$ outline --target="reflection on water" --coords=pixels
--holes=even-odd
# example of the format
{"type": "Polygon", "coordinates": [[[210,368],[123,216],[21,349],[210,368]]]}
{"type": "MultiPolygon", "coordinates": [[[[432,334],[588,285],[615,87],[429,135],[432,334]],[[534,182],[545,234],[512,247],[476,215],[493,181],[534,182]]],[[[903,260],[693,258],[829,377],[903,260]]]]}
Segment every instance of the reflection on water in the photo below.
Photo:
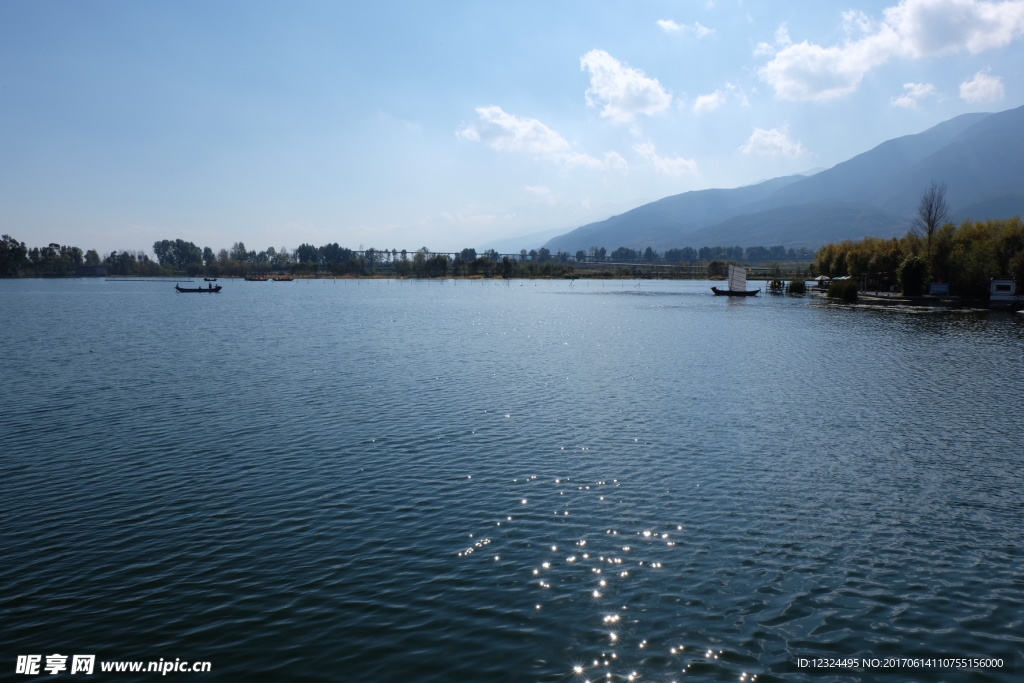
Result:
{"type": "MultiPolygon", "coordinates": [[[[5,562],[0,563],[5,663],[19,654],[92,653],[109,660],[164,657],[212,661],[214,678],[281,680],[742,681],[869,680],[867,673],[820,674],[792,670],[793,657],[924,653],[1022,656],[1023,646],[1024,433],[1014,408],[1024,389],[1024,315],[838,306],[813,297],[715,298],[705,282],[502,282],[298,281],[285,287],[229,281],[220,297],[178,297],[166,284],[0,280],[0,346],[5,351],[0,417],[5,562]]],[[[963,680],[959,672],[914,671],[913,681],[963,680]]],[[[970,680],[1014,681],[1010,671],[978,671],[970,680]]]]}
{"type": "Polygon", "coordinates": [[[658,679],[700,671],[705,674],[735,674],[738,681],[757,681],[757,674],[742,670],[743,659],[661,623],[659,603],[665,600],[663,572],[670,574],[692,564],[691,551],[687,550],[683,524],[620,531],[599,522],[620,523],[623,507],[629,508],[628,493],[616,479],[581,485],[568,476],[545,482],[535,475],[513,481],[509,491],[521,490],[523,496],[515,513],[494,521],[486,537],[470,534],[475,543],[456,555],[477,562],[498,563],[496,584],[524,583],[535,588],[532,595],[523,595],[521,600],[534,602],[534,611],[546,611],[534,621],[556,622],[571,671],[580,681],[658,679]],[[471,557],[486,547],[486,554],[471,557]]]}

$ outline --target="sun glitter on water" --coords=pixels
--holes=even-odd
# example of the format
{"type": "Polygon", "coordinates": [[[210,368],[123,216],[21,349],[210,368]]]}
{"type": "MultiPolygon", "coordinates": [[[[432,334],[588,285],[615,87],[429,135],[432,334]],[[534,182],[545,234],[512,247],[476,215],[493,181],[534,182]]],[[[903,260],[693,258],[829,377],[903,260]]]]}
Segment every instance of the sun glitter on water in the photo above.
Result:
{"type": "MultiPolygon", "coordinates": [[[[577,662],[567,664],[579,680],[621,681],[655,679],[668,680],[667,676],[691,673],[693,666],[730,669],[720,658],[722,651],[697,642],[680,643],[676,633],[662,633],[663,625],[651,626],[647,617],[657,617],[657,604],[637,610],[647,598],[649,583],[656,574],[686,566],[685,525],[673,520],[670,524],[650,523],[623,528],[616,511],[629,503],[619,479],[602,479],[589,484],[579,481],[574,488],[563,488],[570,476],[545,479],[535,475],[514,478],[509,502],[525,510],[520,516],[501,515],[500,535],[484,537],[459,554],[469,558],[477,548],[495,544],[492,566],[503,568],[501,581],[513,580],[518,570],[528,573],[535,595],[525,607],[542,628],[576,642],[577,662]],[[560,502],[553,514],[564,526],[566,536],[546,534],[535,538],[529,535],[540,509],[552,498],[560,502]],[[620,536],[631,536],[629,544],[615,543],[620,536]],[[590,586],[580,585],[586,576],[593,577],[590,586]],[[558,624],[544,622],[558,614],[558,624]],[[569,545],[577,552],[559,552],[569,545]],[[567,519],[571,510],[575,512],[572,523],[567,519]],[[667,654],[651,657],[651,651],[667,654]],[[582,662],[593,661],[591,668],[582,662]]],[[[755,680],[756,674],[735,671],[736,679],[743,683],[755,680]]]]}

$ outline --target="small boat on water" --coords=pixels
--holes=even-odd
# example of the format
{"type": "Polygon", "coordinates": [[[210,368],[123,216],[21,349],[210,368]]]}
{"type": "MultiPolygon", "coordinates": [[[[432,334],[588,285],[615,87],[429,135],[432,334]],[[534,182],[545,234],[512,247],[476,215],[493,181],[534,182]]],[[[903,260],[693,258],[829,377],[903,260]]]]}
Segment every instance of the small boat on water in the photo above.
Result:
{"type": "Polygon", "coordinates": [[[204,277],[204,281],[209,282],[216,282],[217,280],[217,278],[216,277],[210,278],[212,277],[204,277]]]}
{"type": "Polygon", "coordinates": [[[223,287],[219,285],[214,287],[212,284],[206,287],[190,288],[183,288],[176,284],[175,287],[176,291],[180,293],[219,293],[223,287]]]}
{"type": "Polygon", "coordinates": [[[281,282],[290,282],[295,279],[291,276],[275,276],[272,281],[281,282]]]}
{"type": "Polygon", "coordinates": [[[757,295],[760,290],[746,290],[746,269],[735,265],[729,265],[728,289],[722,290],[714,286],[710,287],[716,296],[752,296],[757,295]]]}

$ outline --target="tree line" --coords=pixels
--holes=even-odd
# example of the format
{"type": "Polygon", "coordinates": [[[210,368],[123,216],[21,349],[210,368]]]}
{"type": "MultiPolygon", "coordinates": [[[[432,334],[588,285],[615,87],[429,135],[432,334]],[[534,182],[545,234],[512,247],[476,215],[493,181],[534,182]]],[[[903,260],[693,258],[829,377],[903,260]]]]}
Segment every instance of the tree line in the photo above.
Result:
{"type": "Polygon", "coordinates": [[[864,289],[886,289],[897,287],[907,295],[917,295],[925,292],[931,282],[948,284],[950,293],[969,298],[986,298],[991,278],[1010,277],[1024,283],[1024,224],[1020,217],[980,221],[964,220],[958,225],[946,220],[949,212],[944,199],[945,185],[934,184],[922,195],[914,227],[902,238],[883,239],[870,237],[859,241],[847,241],[826,245],[817,252],[814,263],[817,272],[830,277],[853,276],[864,289]]]}
{"type": "Polygon", "coordinates": [[[129,251],[120,252],[114,251],[102,257],[94,250],[83,251],[80,247],[51,243],[44,247],[29,247],[6,234],[0,238],[0,277],[72,277],[82,274],[83,268],[104,267],[109,275],[157,276],[164,274],[163,268],[145,253],[129,251]]]}
{"type": "Polygon", "coordinates": [[[155,259],[140,251],[114,251],[101,257],[96,251],[52,243],[46,247],[32,249],[6,234],[0,243],[0,277],[70,277],[89,273],[90,268],[104,267],[111,276],[175,276],[183,273],[189,276],[223,277],[275,273],[311,276],[321,275],[346,276],[393,275],[399,277],[496,277],[651,276],[701,276],[718,271],[715,265],[732,260],[752,263],[787,262],[810,262],[815,256],[810,250],[774,247],[712,247],[668,249],[661,254],[650,247],[641,251],[622,246],[610,252],[602,246],[569,254],[543,248],[504,255],[492,249],[479,253],[470,247],[459,252],[432,252],[425,247],[415,251],[376,249],[353,250],[332,242],[319,246],[303,243],[293,251],[271,247],[261,251],[249,250],[241,241],[218,251],[180,239],[155,241],[153,248],[155,259]],[[679,271],[664,266],[690,266],[679,271]]]}
{"type": "Polygon", "coordinates": [[[951,293],[967,297],[985,297],[992,277],[1010,277],[1024,283],[1024,224],[1020,217],[979,221],[966,220],[957,225],[946,220],[950,212],[945,200],[946,185],[934,182],[922,193],[913,227],[903,238],[872,238],[828,244],[816,252],[779,246],[677,248],[660,253],[649,247],[643,250],[620,247],[610,252],[603,247],[553,254],[546,248],[501,255],[493,249],[478,254],[472,247],[455,253],[420,250],[353,250],[334,243],[317,246],[303,243],[292,252],[286,249],[248,250],[242,241],[217,252],[181,239],[157,241],[153,246],[155,261],[144,252],[114,251],[102,257],[94,250],[56,244],[30,248],[5,233],[0,240],[0,277],[76,276],[85,269],[102,267],[112,276],[242,276],[253,273],[283,272],[298,275],[433,277],[613,277],[617,276],[714,277],[723,273],[727,263],[773,264],[772,275],[822,274],[834,278],[852,275],[863,288],[886,289],[898,287],[906,294],[919,294],[932,282],[949,284],[951,293]]]}

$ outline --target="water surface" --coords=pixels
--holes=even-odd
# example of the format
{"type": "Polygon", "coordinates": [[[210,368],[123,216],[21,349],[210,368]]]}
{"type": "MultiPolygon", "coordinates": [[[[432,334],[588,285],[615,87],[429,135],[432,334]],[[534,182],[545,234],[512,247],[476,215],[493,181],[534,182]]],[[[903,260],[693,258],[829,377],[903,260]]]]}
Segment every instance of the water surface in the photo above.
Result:
{"type": "Polygon", "coordinates": [[[225,281],[221,295],[179,295],[169,282],[1,280],[0,531],[0,666],[12,673],[17,654],[90,653],[107,660],[205,659],[214,668],[201,679],[404,681],[876,680],[876,673],[811,674],[793,670],[794,656],[1015,655],[1018,673],[929,671],[889,675],[892,680],[1017,680],[1024,651],[1024,473],[1020,398],[1024,393],[1024,315],[837,306],[813,297],[715,298],[702,282],[618,281],[298,281],[291,283],[225,281]]]}

